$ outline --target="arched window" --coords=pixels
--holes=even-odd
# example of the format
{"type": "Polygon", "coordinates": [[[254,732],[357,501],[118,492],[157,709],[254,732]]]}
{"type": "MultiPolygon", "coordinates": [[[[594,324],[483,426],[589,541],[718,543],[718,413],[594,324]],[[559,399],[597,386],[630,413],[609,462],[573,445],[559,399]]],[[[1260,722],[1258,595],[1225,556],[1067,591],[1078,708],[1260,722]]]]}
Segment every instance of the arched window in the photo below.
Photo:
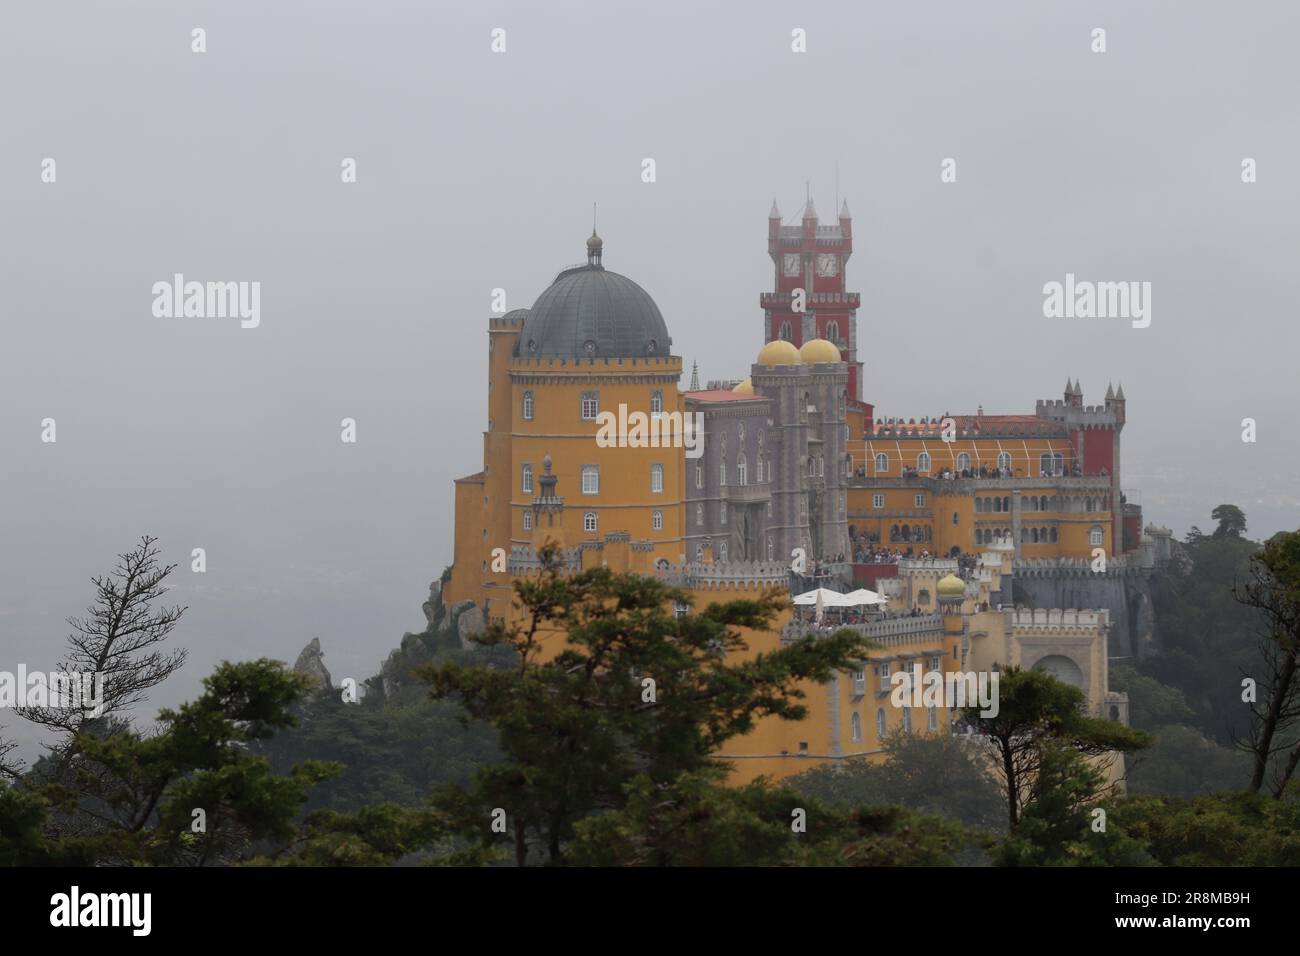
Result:
{"type": "Polygon", "coordinates": [[[931,457],[929,453],[922,451],[917,458],[917,470],[923,472],[928,472],[931,468],[931,457]]]}
{"type": "Polygon", "coordinates": [[[586,512],[583,517],[583,530],[586,532],[596,532],[598,523],[597,516],[595,512],[586,512]]]}
{"type": "Polygon", "coordinates": [[[723,487],[727,485],[727,463],[725,458],[723,458],[720,463],[720,483],[723,487]]]}
{"type": "Polygon", "coordinates": [[[659,510],[652,511],[652,530],[663,530],[663,513],[659,510]]]}
{"type": "Polygon", "coordinates": [[[828,323],[826,330],[826,338],[833,342],[838,343],[840,339],[839,334],[839,327],[837,321],[833,320],[828,323]]]}
{"type": "Polygon", "coordinates": [[[1104,542],[1104,533],[1101,525],[1095,525],[1090,528],[1089,535],[1089,541],[1091,546],[1102,546],[1104,542]]]}
{"type": "Polygon", "coordinates": [[[525,510],[523,513],[523,530],[530,531],[532,527],[532,515],[531,511],[525,510]]]}
{"type": "Polygon", "coordinates": [[[875,454],[875,474],[883,474],[888,472],[888,456],[883,453],[875,454]]]}
{"type": "Polygon", "coordinates": [[[728,522],[728,508],[725,499],[720,505],[720,521],[722,525],[726,525],[728,522]]]}
{"type": "Polygon", "coordinates": [[[764,482],[764,468],[762,455],[761,455],[756,458],[756,483],[761,484],[764,482]]]}
{"type": "Polygon", "coordinates": [[[724,540],[719,543],[719,558],[722,562],[726,562],[728,559],[728,542],[724,540]]]}
{"type": "Polygon", "coordinates": [[[651,394],[651,401],[650,403],[652,415],[658,415],[662,413],[663,409],[663,394],[661,390],[654,390],[651,394]]]}
{"type": "Polygon", "coordinates": [[[523,494],[533,494],[533,469],[531,464],[523,464],[521,471],[521,490],[523,494]]]}
{"type": "Polygon", "coordinates": [[[747,484],[747,460],[743,452],[738,454],[737,463],[737,481],[738,485],[743,486],[747,484]]]}
{"type": "Polygon", "coordinates": [[[862,738],[862,726],[861,715],[857,712],[853,712],[851,718],[851,723],[852,741],[859,742],[862,738]]]}
{"type": "Polygon", "coordinates": [[[788,320],[781,323],[778,337],[782,340],[788,341],[792,341],[792,332],[790,323],[788,320]]]}
{"type": "Polygon", "coordinates": [[[696,525],[702,527],[704,523],[704,507],[702,503],[696,505],[696,525]]]}
{"type": "Polygon", "coordinates": [[[523,392],[522,414],[523,420],[533,420],[534,416],[534,394],[531,389],[523,392]]]}
{"type": "Polygon", "coordinates": [[[1001,452],[997,457],[996,461],[998,469],[1010,471],[1011,466],[1011,457],[1009,453],[1001,452]]]}
{"type": "Polygon", "coordinates": [[[1050,543],[1058,543],[1058,528],[1054,526],[1050,528],[1050,543]]]}
{"type": "Polygon", "coordinates": [[[595,495],[599,494],[599,470],[598,466],[592,465],[583,465],[581,468],[581,484],[582,494],[587,495],[595,495]]]}
{"type": "Polygon", "coordinates": [[[1058,453],[1053,456],[1053,469],[1052,474],[1056,476],[1060,476],[1064,474],[1063,455],[1058,453]]]}
{"type": "Polygon", "coordinates": [[[770,561],[774,560],[774,541],[770,536],[767,540],[767,559],[770,561]]]}
{"type": "Polygon", "coordinates": [[[651,467],[651,493],[662,494],[664,489],[664,468],[662,464],[653,464],[651,467]]]}
{"type": "Polygon", "coordinates": [[[958,472],[969,470],[971,465],[971,460],[969,454],[965,453],[960,453],[956,459],[956,468],[958,472]]]}
{"type": "Polygon", "coordinates": [[[695,483],[697,489],[702,489],[704,486],[704,472],[702,463],[697,463],[695,469],[695,483]]]}
{"type": "Polygon", "coordinates": [[[699,543],[696,547],[695,558],[697,562],[701,562],[703,558],[703,545],[699,543]]]}
{"type": "Polygon", "coordinates": [[[883,708],[879,708],[876,717],[876,729],[878,740],[883,741],[887,733],[886,715],[883,708]]]}
{"type": "Polygon", "coordinates": [[[993,499],[993,508],[994,512],[1001,513],[1002,511],[1002,500],[1000,497],[993,499]]]}
{"type": "Polygon", "coordinates": [[[1040,469],[1042,474],[1046,475],[1050,475],[1053,473],[1052,468],[1052,457],[1050,453],[1045,453],[1040,456],[1040,469]]]}
{"type": "Polygon", "coordinates": [[[1002,496],[1002,511],[1005,513],[1009,513],[1011,510],[1011,501],[1010,496],[1002,496]]]}

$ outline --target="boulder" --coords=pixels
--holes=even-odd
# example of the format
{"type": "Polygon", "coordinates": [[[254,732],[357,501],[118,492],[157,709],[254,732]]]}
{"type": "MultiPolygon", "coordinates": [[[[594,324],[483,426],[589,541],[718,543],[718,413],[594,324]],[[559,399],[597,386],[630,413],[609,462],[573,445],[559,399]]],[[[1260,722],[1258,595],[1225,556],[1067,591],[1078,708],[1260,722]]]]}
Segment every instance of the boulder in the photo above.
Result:
{"type": "Polygon", "coordinates": [[[296,673],[306,675],[317,688],[329,689],[333,688],[330,674],[323,663],[323,652],[318,638],[313,638],[299,655],[293,669],[296,673]]]}

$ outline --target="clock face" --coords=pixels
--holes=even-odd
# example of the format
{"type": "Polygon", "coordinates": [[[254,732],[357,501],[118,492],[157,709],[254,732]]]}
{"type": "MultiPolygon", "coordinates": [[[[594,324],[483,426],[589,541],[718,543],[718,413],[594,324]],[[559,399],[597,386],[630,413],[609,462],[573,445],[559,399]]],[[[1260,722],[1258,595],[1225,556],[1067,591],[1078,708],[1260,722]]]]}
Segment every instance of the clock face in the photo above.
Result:
{"type": "Polygon", "coordinates": [[[829,254],[818,254],[817,259],[817,274],[821,276],[835,276],[838,272],[838,255],[831,253],[829,254]]]}
{"type": "Polygon", "coordinates": [[[784,275],[787,277],[797,277],[800,273],[800,254],[796,253],[786,253],[784,256],[784,275]]]}

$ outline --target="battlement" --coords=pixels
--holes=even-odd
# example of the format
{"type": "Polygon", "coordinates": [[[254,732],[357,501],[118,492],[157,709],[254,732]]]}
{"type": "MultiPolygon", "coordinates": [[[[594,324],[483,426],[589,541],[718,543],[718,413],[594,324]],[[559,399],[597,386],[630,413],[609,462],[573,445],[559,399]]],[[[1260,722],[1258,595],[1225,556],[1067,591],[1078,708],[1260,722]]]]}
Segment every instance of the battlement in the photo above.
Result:
{"type": "Polygon", "coordinates": [[[1010,612],[1013,628],[1022,629],[1048,627],[1082,629],[1109,628],[1109,609],[1086,610],[1082,609],[1035,609],[1019,608],[1010,612]]]}
{"type": "Polygon", "coordinates": [[[1039,418],[1074,425],[1092,427],[1112,427],[1123,423],[1123,419],[1114,405],[1110,406],[1076,406],[1061,400],[1045,400],[1041,399],[1036,402],[1035,413],[1039,418]]]}
{"type": "MultiPolygon", "coordinates": [[[[804,302],[809,305],[838,306],[855,309],[860,306],[860,293],[812,293],[804,295],[804,302]]],[[[788,308],[793,304],[794,296],[790,293],[765,292],[760,294],[760,307],[767,309],[777,309],[788,308]]]]}
{"type": "Polygon", "coordinates": [[[1018,437],[1033,437],[1064,438],[1068,437],[1058,421],[1044,417],[1039,421],[1002,421],[992,418],[985,419],[969,416],[943,416],[904,419],[877,415],[866,436],[868,440],[875,438],[916,438],[942,440],[942,423],[945,418],[953,418],[954,432],[957,437],[972,439],[1013,436],[1018,437]]]}
{"type": "Polygon", "coordinates": [[[500,316],[493,316],[489,318],[489,331],[515,331],[523,328],[527,315],[527,310],[514,310],[500,316]]]}
{"type": "Polygon", "coordinates": [[[1106,571],[1093,571],[1093,560],[1086,558],[1025,558],[1014,560],[1013,573],[1018,576],[1056,576],[1065,575],[1086,577],[1093,576],[1100,577],[1144,574],[1155,567],[1154,554],[1146,550],[1132,554],[1107,557],[1106,571]]]}
{"type": "MultiPolygon", "coordinates": [[[[846,629],[856,631],[881,647],[892,648],[916,644],[926,637],[941,641],[943,634],[943,618],[939,613],[879,619],[857,624],[834,626],[834,630],[846,629]]],[[[782,628],[781,639],[782,644],[791,643],[809,635],[825,634],[813,625],[803,621],[791,621],[782,628]]]]}
{"type": "Polygon", "coordinates": [[[790,566],[781,562],[751,561],[736,562],[720,562],[711,564],[695,563],[678,564],[656,572],[658,578],[676,586],[698,589],[719,590],[764,590],[774,587],[788,587],[790,583],[790,566]]]}
{"type": "Polygon", "coordinates": [[[511,358],[510,370],[564,369],[580,372],[586,369],[601,368],[643,369],[663,372],[680,372],[682,368],[682,359],[677,356],[627,358],[595,357],[591,358],[541,357],[516,356],[511,358]]]}

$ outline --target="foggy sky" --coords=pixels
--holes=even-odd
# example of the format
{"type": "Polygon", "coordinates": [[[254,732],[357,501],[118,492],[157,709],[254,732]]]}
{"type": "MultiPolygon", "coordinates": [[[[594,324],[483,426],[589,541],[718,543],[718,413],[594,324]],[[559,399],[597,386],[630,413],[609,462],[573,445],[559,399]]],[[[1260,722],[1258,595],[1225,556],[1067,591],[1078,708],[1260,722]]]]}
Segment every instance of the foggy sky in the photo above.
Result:
{"type": "MultiPolygon", "coordinates": [[[[867,397],[882,415],[1032,412],[1035,398],[1060,398],[1067,377],[1080,379],[1089,405],[1122,380],[1128,401],[1122,482],[1150,520],[1184,531],[1224,500],[1244,507],[1253,537],[1300,526],[1296,411],[1297,189],[1297,8],[1279,3],[737,3],[297,3],[7,2],[0,20],[0,669],[53,669],[64,651],[65,619],[90,601],[89,579],[148,531],[179,567],[172,598],[191,607],[173,639],[193,656],[140,713],[193,696],[216,661],[265,655],[291,661],[317,635],[334,678],[369,676],[405,630],[420,630],[427,586],[451,560],[452,479],[481,469],[490,291],[505,287],[510,308],[529,306],[561,267],[582,259],[596,201],[606,266],[634,278],[657,300],[685,366],[698,359],[702,378],[744,377],[763,339],[758,294],[772,287],[765,218],[774,196],[789,222],[799,215],[807,179],[824,222],[848,199],[856,233],[847,286],[863,295],[858,328],[867,397]],[[150,286],[179,272],[189,279],[262,282],[261,327],[241,330],[237,319],[155,319],[150,286]],[[1088,280],[1152,282],[1152,322],[1044,319],[1041,286],[1070,272],[1088,280]],[[341,418],[358,420],[358,444],[339,442],[341,418]],[[207,549],[208,573],[189,573],[191,548],[207,549]],[[1257,159],[1259,182],[1241,184],[1241,158],[1257,159]],[[342,158],[357,159],[359,182],[340,184],[342,158]],[[1258,419],[1258,444],[1240,442],[1240,421],[1258,419]],[[939,183],[942,158],[958,160],[958,182],[939,183]],[[207,54],[189,52],[193,27],[207,29],[207,54]],[[808,53],[790,52],[792,28],[808,30],[808,53]],[[57,419],[58,444],[40,443],[43,418],[57,419]],[[1107,29],[1107,53],[1090,52],[1091,28],[1107,29]],[[42,158],[57,160],[57,184],[40,183],[42,158]],[[489,52],[492,28],[507,30],[507,53],[489,52]],[[642,158],[656,159],[658,182],[641,183],[642,158]]],[[[0,712],[1,733],[31,743],[30,730],[0,712]]]]}

